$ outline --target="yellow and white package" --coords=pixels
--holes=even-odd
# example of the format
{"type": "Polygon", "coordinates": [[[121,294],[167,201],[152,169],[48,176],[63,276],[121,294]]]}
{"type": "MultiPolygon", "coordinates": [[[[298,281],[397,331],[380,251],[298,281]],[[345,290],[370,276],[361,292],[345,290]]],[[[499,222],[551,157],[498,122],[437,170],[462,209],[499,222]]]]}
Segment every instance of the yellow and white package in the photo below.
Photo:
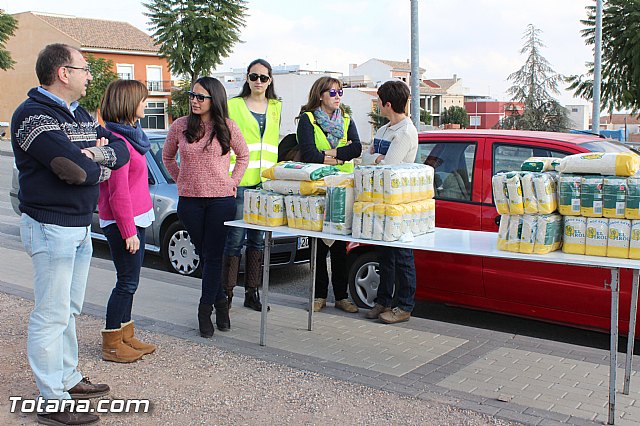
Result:
{"type": "Polygon", "coordinates": [[[603,178],[600,176],[583,176],[581,181],[580,210],[581,216],[590,217],[603,217],[603,178]]]}
{"type": "Polygon", "coordinates": [[[408,230],[404,232],[410,232],[414,235],[418,235],[421,234],[421,230],[422,212],[426,210],[426,204],[420,200],[419,202],[411,203],[408,206],[407,213],[408,219],[406,224],[408,230]]]}
{"type": "Polygon", "coordinates": [[[251,207],[252,195],[251,193],[257,191],[255,190],[245,190],[244,194],[243,207],[243,220],[247,223],[253,223],[252,220],[251,215],[252,209],[251,207]]]}
{"type": "Polygon", "coordinates": [[[365,202],[367,203],[363,203],[362,212],[362,226],[361,239],[373,239],[373,233],[375,213],[374,209],[376,205],[370,202],[365,202]]]}
{"type": "Polygon", "coordinates": [[[386,216],[385,217],[386,210],[386,206],[383,204],[374,204],[374,214],[373,229],[372,240],[381,241],[383,238],[385,222],[386,216]]]}
{"type": "Polygon", "coordinates": [[[372,201],[376,203],[384,203],[384,167],[376,167],[373,174],[372,197],[372,201]]]}
{"type": "Polygon", "coordinates": [[[363,219],[362,212],[365,203],[359,202],[355,202],[353,206],[352,232],[352,236],[355,238],[361,238],[362,224],[363,219]]]}
{"type": "Polygon", "coordinates": [[[561,215],[556,214],[537,215],[537,228],[535,244],[533,252],[539,254],[545,254],[559,249],[562,245],[562,228],[563,220],[561,215]]]}
{"type": "Polygon", "coordinates": [[[562,252],[576,254],[585,254],[586,232],[587,218],[579,216],[564,216],[562,252]]]}
{"type": "Polygon", "coordinates": [[[411,195],[412,187],[403,187],[403,176],[406,171],[402,169],[389,167],[383,169],[383,200],[385,204],[398,204],[406,201],[411,195]]]}
{"type": "Polygon", "coordinates": [[[306,181],[319,180],[327,176],[339,173],[339,169],[333,166],[312,163],[290,162],[280,162],[262,172],[262,177],[274,180],[293,180],[306,181]]]}
{"type": "Polygon", "coordinates": [[[519,252],[520,246],[522,226],[522,215],[511,215],[509,222],[508,238],[507,247],[507,251],[514,252],[519,252]]]}
{"type": "Polygon", "coordinates": [[[550,214],[555,212],[558,208],[556,185],[556,172],[551,173],[533,173],[533,184],[537,201],[538,212],[541,214],[550,214]]]}
{"type": "Polygon", "coordinates": [[[632,220],[631,223],[630,241],[629,258],[634,259],[640,259],[640,220],[632,220]]]}
{"type": "Polygon", "coordinates": [[[630,219],[640,219],[640,175],[635,175],[627,179],[627,194],[625,208],[625,218],[630,219]]]}
{"type": "Polygon", "coordinates": [[[523,172],[521,175],[521,183],[523,199],[524,211],[525,214],[534,214],[539,212],[538,203],[533,182],[534,174],[538,173],[523,172]]]}
{"type": "Polygon", "coordinates": [[[283,226],[287,224],[287,220],[285,211],[285,207],[284,196],[280,194],[272,193],[265,193],[266,203],[266,225],[272,227],[283,226]]]}
{"type": "Polygon", "coordinates": [[[521,234],[519,248],[519,253],[533,253],[537,234],[538,219],[537,215],[528,215],[522,215],[522,221],[521,234]]]}
{"type": "Polygon", "coordinates": [[[419,199],[431,199],[435,196],[434,181],[434,177],[435,173],[434,168],[428,165],[424,165],[420,174],[419,180],[420,192],[421,195],[419,199]]]}
{"type": "Polygon", "coordinates": [[[305,225],[303,215],[304,210],[306,210],[307,206],[303,201],[305,197],[301,196],[294,196],[295,216],[295,228],[304,229],[305,225]]]}
{"type": "MultiPolygon", "coordinates": [[[[399,204],[395,205],[391,204],[384,204],[385,208],[385,213],[383,233],[383,241],[398,241],[403,235],[402,231],[404,216],[406,210],[404,206],[407,204],[399,204]]],[[[379,218],[376,214],[376,220],[379,218]]]]}
{"type": "Polygon", "coordinates": [[[506,186],[506,181],[507,177],[506,173],[498,173],[492,177],[492,186],[494,203],[496,207],[497,211],[500,215],[507,215],[510,213],[508,196],[506,186]]]}
{"type": "Polygon", "coordinates": [[[556,169],[563,173],[574,173],[593,174],[623,176],[632,176],[640,170],[640,156],[627,152],[613,152],[607,153],[594,152],[590,153],[583,153],[566,156],[562,159],[556,169]]]}
{"type": "Polygon", "coordinates": [[[498,233],[497,244],[497,248],[500,250],[507,251],[508,246],[509,224],[511,216],[507,215],[500,216],[500,221],[498,233]]]}
{"type": "Polygon", "coordinates": [[[312,181],[282,180],[268,180],[262,183],[263,189],[285,195],[320,195],[325,194],[325,184],[323,179],[312,181]]]}
{"type": "Polygon", "coordinates": [[[608,176],[603,178],[603,216],[609,218],[616,218],[621,219],[625,217],[625,211],[627,188],[627,178],[621,177],[614,177],[608,176]]]}
{"type": "Polygon", "coordinates": [[[560,213],[565,216],[580,216],[581,190],[582,177],[578,175],[562,174],[558,177],[558,209],[560,213]]]}
{"type": "Polygon", "coordinates": [[[555,167],[559,164],[560,158],[546,157],[530,157],[522,163],[521,168],[522,171],[539,172],[544,172],[551,171],[555,170],[555,167]]]}
{"type": "Polygon", "coordinates": [[[515,214],[520,215],[524,213],[524,200],[522,194],[522,190],[519,172],[512,172],[508,173],[506,181],[507,191],[509,202],[509,206],[510,214],[515,214]]]}
{"type": "Polygon", "coordinates": [[[362,176],[361,183],[362,181],[362,188],[361,192],[356,192],[356,201],[367,202],[373,202],[373,192],[374,174],[376,167],[358,167],[359,171],[362,176]]]}
{"type": "Polygon", "coordinates": [[[325,201],[324,197],[310,196],[312,197],[307,197],[306,196],[309,208],[310,228],[307,228],[313,231],[322,231],[323,227],[324,216],[325,208],[325,201]]]}
{"type": "Polygon", "coordinates": [[[287,226],[291,228],[297,228],[296,222],[296,218],[295,196],[288,195],[284,197],[285,201],[285,205],[287,221],[287,226]]]}
{"type": "Polygon", "coordinates": [[[426,199],[419,202],[424,206],[424,212],[423,220],[421,220],[421,224],[420,233],[427,233],[435,231],[435,199],[426,199]]]}
{"type": "Polygon", "coordinates": [[[595,218],[589,217],[586,224],[585,255],[603,256],[607,256],[607,247],[609,223],[609,219],[605,218],[595,218]]]}
{"type": "Polygon", "coordinates": [[[631,233],[631,220],[623,219],[609,219],[607,257],[625,258],[629,258],[629,253],[631,233]]]}
{"type": "Polygon", "coordinates": [[[326,190],[323,231],[325,232],[343,235],[347,235],[352,233],[353,208],[354,200],[354,179],[353,174],[337,174],[339,175],[328,176],[325,178],[326,190]]]}

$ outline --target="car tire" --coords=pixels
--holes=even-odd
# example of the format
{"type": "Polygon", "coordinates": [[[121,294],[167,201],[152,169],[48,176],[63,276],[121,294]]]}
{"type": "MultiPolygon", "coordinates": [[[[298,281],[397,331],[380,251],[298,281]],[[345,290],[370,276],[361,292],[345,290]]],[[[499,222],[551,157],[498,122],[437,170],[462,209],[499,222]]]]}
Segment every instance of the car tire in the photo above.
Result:
{"type": "Polygon", "coordinates": [[[163,236],[162,240],[161,253],[168,270],[185,276],[201,277],[201,264],[198,256],[187,232],[181,222],[177,221],[169,226],[163,236]]]}
{"type": "Polygon", "coordinates": [[[349,291],[352,299],[357,306],[363,308],[373,308],[380,280],[379,275],[379,254],[375,251],[364,251],[366,252],[357,253],[350,263],[349,274],[349,291]]]}

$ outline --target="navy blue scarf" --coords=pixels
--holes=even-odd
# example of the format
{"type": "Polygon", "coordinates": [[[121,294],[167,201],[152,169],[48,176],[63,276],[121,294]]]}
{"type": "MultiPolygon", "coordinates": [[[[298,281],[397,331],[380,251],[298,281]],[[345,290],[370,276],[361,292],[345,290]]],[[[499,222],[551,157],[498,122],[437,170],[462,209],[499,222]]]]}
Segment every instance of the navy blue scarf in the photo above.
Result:
{"type": "Polygon", "coordinates": [[[139,121],[137,122],[135,127],[126,124],[109,122],[105,122],[105,127],[109,130],[118,133],[126,138],[131,145],[142,155],[149,151],[150,147],[150,142],[148,137],[141,127],[139,121]]]}

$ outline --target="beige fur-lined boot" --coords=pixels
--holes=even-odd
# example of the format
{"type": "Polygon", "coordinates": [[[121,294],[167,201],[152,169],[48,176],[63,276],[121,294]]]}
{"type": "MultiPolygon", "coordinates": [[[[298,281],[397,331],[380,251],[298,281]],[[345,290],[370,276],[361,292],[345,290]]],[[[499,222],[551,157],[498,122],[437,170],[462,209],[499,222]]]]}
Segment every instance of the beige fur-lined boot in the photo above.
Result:
{"type": "Polygon", "coordinates": [[[103,340],[102,347],[102,355],[104,360],[109,361],[123,363],[130,363],[138,360],[143,357],[143,353],[125,344],[122,339],[122,328],[112,329],[101,330],[103,340]]]}
{"type": "Polygon", "coordinates": [[[156,345],[145,343],[137,339],[134,335],[134,321],[130,321],[122,324],[122,330],[123,342],[134,349],[143,353],[144,355],[153,353],[156,349],[156,345]]]}

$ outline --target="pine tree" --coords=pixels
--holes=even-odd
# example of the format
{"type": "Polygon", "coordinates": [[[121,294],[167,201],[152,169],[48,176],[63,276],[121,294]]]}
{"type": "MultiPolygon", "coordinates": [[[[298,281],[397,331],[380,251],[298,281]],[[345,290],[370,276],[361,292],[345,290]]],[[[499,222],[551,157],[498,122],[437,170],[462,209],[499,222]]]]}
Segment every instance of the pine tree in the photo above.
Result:
{"type": "Polygon", "coordinates": [[[168,59],[170,71],[175,75],[184,75],[189,76],[191,84],[199,77],[210,73],[231,53],[233,45],[240,41],[240,29],[245,26],[244,16],[246,9],[244,0],[152,0],[144,6],[149,10],[145,14],[149,19],[153,36],[160,48],[160,53],[168,59]]]}
{"type": "Polygon", "coordinates": [[[17,20],[13,16],[6,14],[4,10],[0,9],[0,69],[5,71],[13,68],[15,61],[12,59],[10,54],[5,48],[6,43],[10,37],[14,35],[14,33],[17,28],[17,20]]]}

